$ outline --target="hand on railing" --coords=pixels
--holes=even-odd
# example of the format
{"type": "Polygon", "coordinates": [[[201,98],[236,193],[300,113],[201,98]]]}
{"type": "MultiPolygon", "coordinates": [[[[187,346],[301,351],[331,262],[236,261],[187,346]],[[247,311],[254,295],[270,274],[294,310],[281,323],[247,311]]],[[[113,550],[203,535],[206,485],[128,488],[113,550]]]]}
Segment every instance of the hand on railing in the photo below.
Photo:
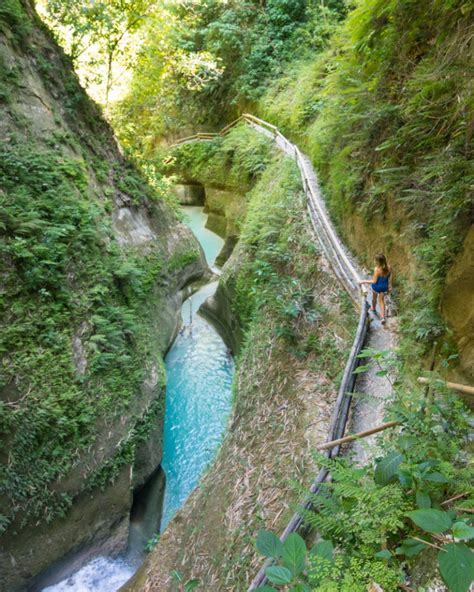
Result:
{"type": "Polygon", "coordinates": [[[361,281],[361,280],[358,281],[360,292],[365,296],[367,296],[368,292],[368,289],[366,284],[362,284],[361,281]]]}

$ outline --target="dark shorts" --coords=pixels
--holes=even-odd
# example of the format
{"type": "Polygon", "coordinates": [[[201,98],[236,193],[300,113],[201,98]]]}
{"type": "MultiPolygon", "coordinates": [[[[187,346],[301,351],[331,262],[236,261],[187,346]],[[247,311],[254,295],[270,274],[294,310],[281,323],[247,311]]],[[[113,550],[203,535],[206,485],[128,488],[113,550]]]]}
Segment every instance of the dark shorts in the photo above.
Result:
{"type": "Polygon", "coordinates": [[[382,286],[378,286],[377,284],[373,284],[372,286],[372,290],[376,293],[387,293],[388,291],[388,287],[382,286]]]}

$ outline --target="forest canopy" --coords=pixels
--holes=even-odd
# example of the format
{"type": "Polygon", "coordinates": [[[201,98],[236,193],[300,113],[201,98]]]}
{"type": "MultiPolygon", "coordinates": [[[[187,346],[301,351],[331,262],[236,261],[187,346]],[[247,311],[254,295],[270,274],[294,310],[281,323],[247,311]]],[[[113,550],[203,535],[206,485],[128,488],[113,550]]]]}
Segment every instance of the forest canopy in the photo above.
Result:
{"type": "Polygon", "coordinates": [[[281,75],[289,62],[323,48],[349,8],[345,0],[311,0],[229,1],[215,0],[171,2],[153,2],[149,0],[115,0],[99,2],[64,0],[39,0],[39,8],[72,60],[84,84],[92,94],[107,110],[124,145],[140,155],[149,155],[159,136],[180,133],[190,125],[206,128],[220,126],[245,106],[253,104],[266,90],[269,82],[281,75]],[[142,139],[137,147],[137,135],[142,139]]]}

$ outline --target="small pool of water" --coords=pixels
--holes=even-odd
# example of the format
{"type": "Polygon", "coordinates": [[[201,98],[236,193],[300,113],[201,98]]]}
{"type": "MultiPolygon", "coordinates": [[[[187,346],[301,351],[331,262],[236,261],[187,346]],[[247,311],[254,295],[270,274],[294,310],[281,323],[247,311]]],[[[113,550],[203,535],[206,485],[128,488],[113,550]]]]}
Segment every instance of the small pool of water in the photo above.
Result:
{"type": "Polygon", "coordinates": [[[205,227],[208,216],[204,211],[204,208],[200,206],[183,206],[182,209],[185,216],[184,222],[192,231],[199,241],[204,251],[207,263],[211,268],[214,266],[216,258],[224,244],[224,240],[219,236],[205,227]]]}
{"type": "MultiPolygon", "coordinates": [[[[197,314],[199,307],[218,288],[215,280],[204,286],[183,303],[181,311],[183,326],[165,359],[167,377],[162,466],[166,475],[166,485],[161,528],[162,532],[176,512],[180,509],[215,455],[218,446],[224,435],[231,407],[231,387],[234,365],[232,357],[215,329],[203,318],[197,314]]],[[[44,588],[42,592],[115,592],[131,577],[139,566],[128,558],[139,556],[143,549],[129,549],[126,558],[115,559],[99,557],[88,563],[70,577],[55,585],[44,588]]],[[[194,233],[202,246],[209,266],[214,266],[215,260],[224,243],[223,239],[205,228],[207,217],[202,207],[187,206],[183,208],[186,223],[194,233]]]]}

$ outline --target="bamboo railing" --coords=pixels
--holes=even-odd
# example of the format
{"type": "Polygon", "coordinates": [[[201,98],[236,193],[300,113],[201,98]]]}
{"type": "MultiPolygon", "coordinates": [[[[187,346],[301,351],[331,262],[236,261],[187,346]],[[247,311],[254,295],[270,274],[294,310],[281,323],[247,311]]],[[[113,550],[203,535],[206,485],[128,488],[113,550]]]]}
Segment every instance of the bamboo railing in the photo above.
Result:
{"type": "MultiPolygon", "coordinates": [[[[200,133],[184,138],[173,144],[170,148],[197,141],[212,141],[229,133],[231,129],[240,123],[245,123],[260,133],[272,139],[279,149],[295,160],[300,172],[307,201],[307,208],[315,236],[335,275],[360,311],[359,320],[351,351],[346,363],[327,437],[326,443],[343,438],[348,418],[356,378],[354,372],[359,362],[358,356],[363,346],[369,326],[368,319],[368,304],[366,293],[361,290],[359,283],[360,276],[355,265],[344,248],[329,218],[320,190],[316,174],[309,158],[304,154],[273,125],[250,114],[245,113],[222,129],[219,133],[200,133]]],[[[312,499],[318,492],[323,482],[328,478],[329,470],[323,467],[316,476],[309,490],[308,496],[300,505],[301,510],[294,514],[280,537],[283,543],[290,533],[305,529],[303,512],[312,508],[312,499]]],[[[252,591],[268,582],[264,571],[273,561],[269,559],[264,563],[247,590],[252,591]]],[[[340,444],[325,448],[324,454],[329,458],[337,456],[340,450],[340,444]]]]}

